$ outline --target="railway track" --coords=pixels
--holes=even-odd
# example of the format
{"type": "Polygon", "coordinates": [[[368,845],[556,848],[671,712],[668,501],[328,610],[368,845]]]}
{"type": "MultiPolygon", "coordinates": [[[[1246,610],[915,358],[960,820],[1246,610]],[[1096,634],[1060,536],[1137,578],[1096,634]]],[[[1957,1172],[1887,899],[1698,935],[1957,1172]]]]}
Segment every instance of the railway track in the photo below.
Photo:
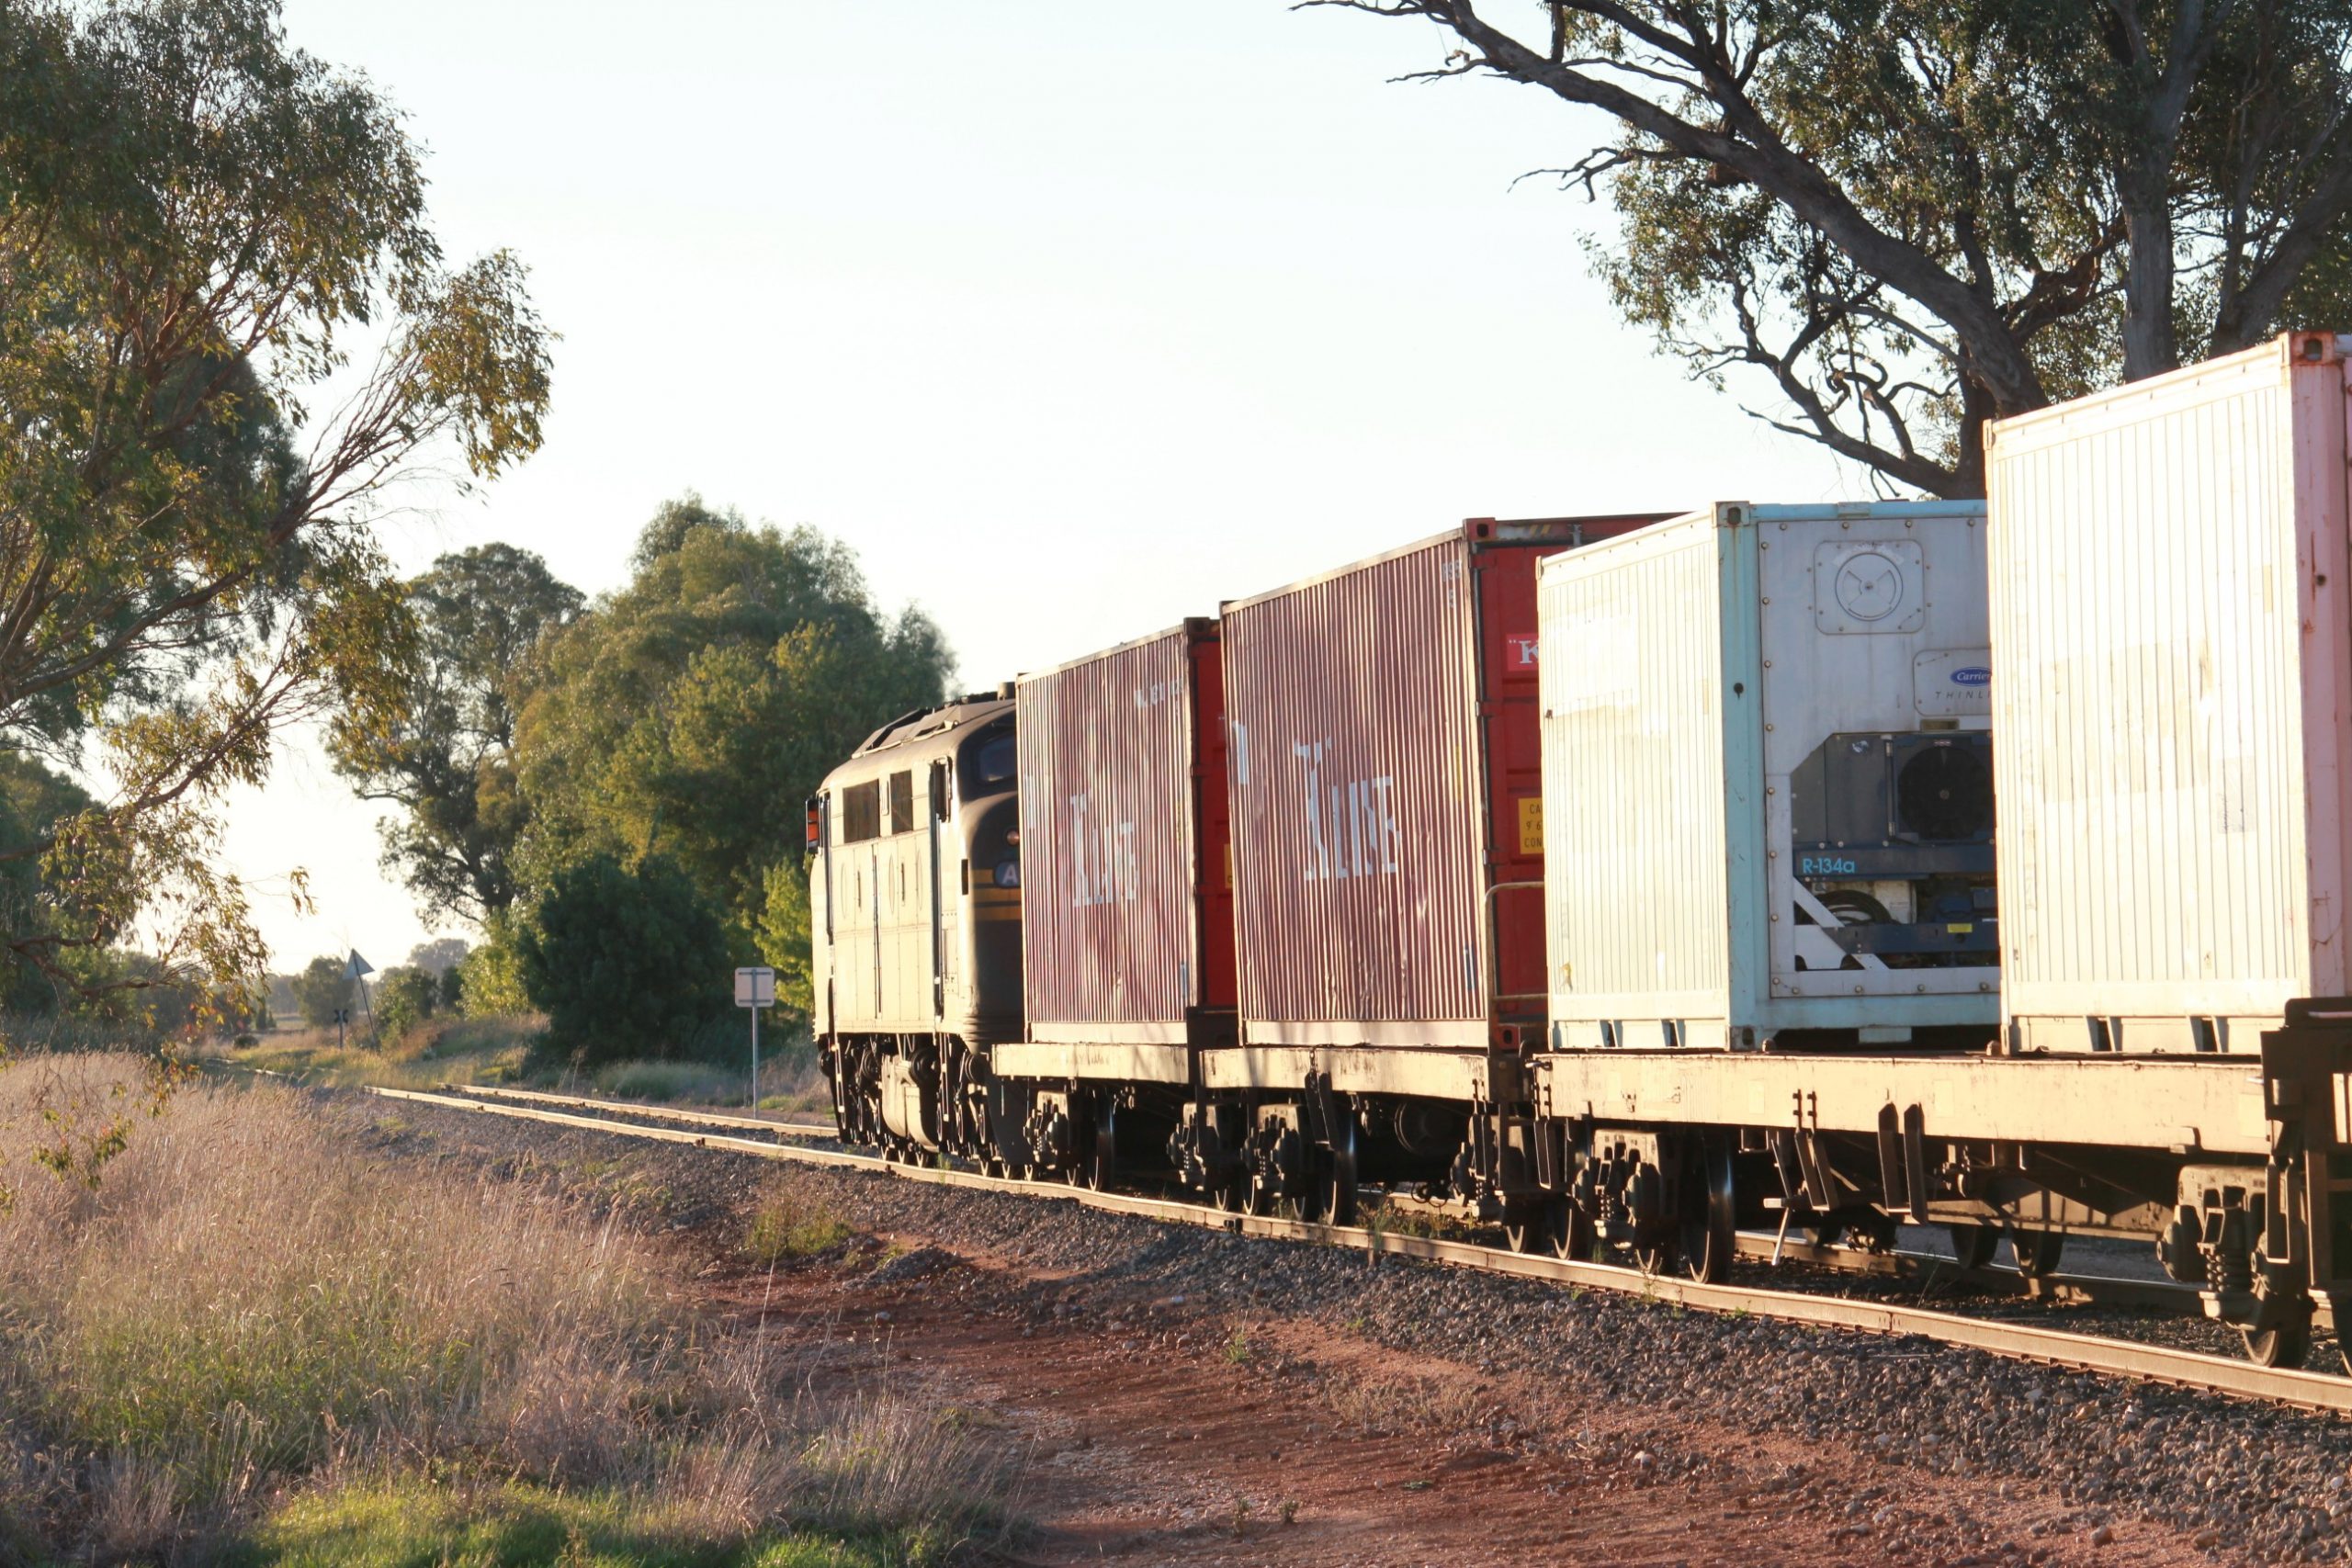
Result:
{"type": "MultiPolygon", "coordinates": [[[[377,1097],[727,1151],[786,1162],[881,1171],[905,1180],[1073,1201],[1096,1210],[1257,1236],[1333,1246],[1623,1294],[1702,1311],[1887,1336],[1916,1337],[2064,1369],[2157,1382],[2314,1411],[2352,1413],[2352,1380],[2313,1371],[2265,1367],[2233,1358],[1886,1302],[1738,1284],[1711,1284],[1608,1265],[1521,1254],[1478,1243],[1395,1232],[1379,1226],[1337,1226],[1278,1216],[1239,1214],[1197,1203],[895,1163],[877,1156],[791,1141],[830,1136],[832,1129],[718,1113],[676,1111],[511,1089],[446,1086],[432,1091],[368,1087],[364,1091],[377,1097]]],[[[2155,1282],[2063,1276],[2019,1284],[2016,1293],[2041,1292],[2050,1299],[2175,1305],[2194,1292],[2155,1282]]],[[[1848,1249],[1806,1247],[1794,1257],[1817,1266],[1872,1271],[1953,1264],[1928,1255],[1837,1255],[1848,1249]]],[[[1751,1256],[1771,1252],[1773,1238],[1747,1235],[1741,1244],[1751,1256]]]]}

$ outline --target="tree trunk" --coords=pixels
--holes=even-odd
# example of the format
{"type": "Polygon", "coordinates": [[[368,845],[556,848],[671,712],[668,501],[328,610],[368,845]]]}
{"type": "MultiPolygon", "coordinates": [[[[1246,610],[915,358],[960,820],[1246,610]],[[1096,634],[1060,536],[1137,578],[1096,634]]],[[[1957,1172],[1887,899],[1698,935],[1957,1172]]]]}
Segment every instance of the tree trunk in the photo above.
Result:
{"type": "Polygon", "coordinates": [[[2174,316],[2175,271],[2173,222],[2161,172],[2141,170],[2125,194],[2127,255],[2122,333],[2125,380],[2136,380],[2178,368],[2179,359],[2174,316]]]}
{"type": "Polygon", "coordinates": [[[1985,465],[1988,424],[2001,412],[1991,391],[1978,379],[1963,377],[1961,383],[1962,407],[1959,423],[1959,446],[1950,485],[1939,491],[1942,499],[1984,499],[1987,492],[1985,465]]]}

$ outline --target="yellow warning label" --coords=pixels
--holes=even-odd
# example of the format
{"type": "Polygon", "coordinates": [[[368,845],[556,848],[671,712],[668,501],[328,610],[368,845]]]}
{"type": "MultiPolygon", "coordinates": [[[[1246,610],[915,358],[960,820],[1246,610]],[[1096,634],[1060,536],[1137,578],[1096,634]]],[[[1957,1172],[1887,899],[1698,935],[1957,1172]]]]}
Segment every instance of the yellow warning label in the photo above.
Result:
{"type": "Polygon", "coordinates": [[[1966,935],[1972,933],[1973,928],[1973,923],[1949,923],[1946,928],[1948,934],[1956,935],[1966,935]]]}
{"type": "Polygon", "coordinates": [[[1519,852],[1521,855],[1536,855],[1544,852],[1543,803],[1540,796],[1525,796],[1518,800],[1519,852]]]}

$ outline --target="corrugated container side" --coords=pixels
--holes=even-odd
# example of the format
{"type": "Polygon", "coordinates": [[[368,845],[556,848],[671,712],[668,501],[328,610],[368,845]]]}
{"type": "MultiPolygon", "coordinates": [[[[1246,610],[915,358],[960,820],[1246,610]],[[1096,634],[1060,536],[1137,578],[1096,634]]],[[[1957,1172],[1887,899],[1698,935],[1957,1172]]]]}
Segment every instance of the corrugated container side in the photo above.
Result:
{"type": "Polygon", "coordinates": [[[1599,1044],[1596,1021],[1634,1015],[1725,1017],[1729,967],[1720,598],[1725,531],[1702,513],[1590,554],[1546,561],[1541,576],[1543,722],[1546,905],[1555,1042],[1564,1047],[1599,1044]],[[1674,897],[1622,896],[1626,889],[1674,889],[1674,897]]]}
{"type": "MultiPolygon", "coordinates": [[[[2278,344],[1995,427],[1989,476],[2006,1012],[2035,1043],[2082,1046],[2088,1018],[2268,1018],[2296,996],[2340,990],[2341,843],[2345,417],[2342,367],[2333,360],[2295,368],[2278,344]]],[[[2156,1029],[2117,1046],[2169,1043],[2156,1029]]]]}
{"type": "Polygon", "coordinates": [[[1196,913],[1193,691],[1194,630],[1180,627],[1021,681],[1016,692],[1020,749],[1025,987],[1032,1040],[1181,1042],[1202,987],[1196,913]]]}
{"type": "Polygon", "coordinates": [[[1543,998],[1541,895],[1540,885],[1543,847],[1535,681],[1534,562],[1543,556],[1658,521],[1650,514],[1465,524],[1464,529],[1224,608],[1223,638],[1229,739],[1238,996],[1246,1042],[1257,1044],[1486,1047],[1498,1021],[1540,1021],[1543,998]]]}
{"type": "Polygon", "coordinates": [[[1481,914],[1483,836],[1467,540],[1452,534],[1273,594],[1226,606],[1224,621],[1239,998],[1248,1041],[1260,1043],[1485,1043],[1487,1004],[1481,914]],[[1381,1024],[1405,1026],[1386,1039],[1381,1024]]]}

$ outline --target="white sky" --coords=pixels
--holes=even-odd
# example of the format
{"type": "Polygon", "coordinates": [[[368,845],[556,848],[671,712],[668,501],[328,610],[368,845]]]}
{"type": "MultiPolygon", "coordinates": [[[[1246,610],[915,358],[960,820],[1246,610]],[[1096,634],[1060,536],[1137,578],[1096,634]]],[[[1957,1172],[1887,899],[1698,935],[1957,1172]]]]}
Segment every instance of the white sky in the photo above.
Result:
{"type": "MultiPolygon", "coordinates": [[[[854,544],[885,604],[920,603],[945,626],[970,687],[1083,653],[1477,515],[1517,516],[1869,496],[1857,472],[1749,419],[1619,322],[1584,261],[1578,235],[1612,232],[1608,213],[1516,174],[1571,160],[1605,130],[1532,90],[1484,82],[1388,85],[1445,52],[1432,26],[1251,0],[1149,6],[1090,0],[672,0],[661,6],[503,0],[287,0],[291,40],[377,83],[429,147],[435,222],[454,259],[508,245],[533,268],[533,292],[560,342],[545,449],[483,495],[399,526],[388,542],[405,570],[491,538],[526,546],[590,593],[617,585],[633,536],[658,502],[691,488],[760,520],[812,524],[854,544]]],[[[388,965],[425,935],[406,893],[379,872],[374,809],[352,799],[311,736],[290,737],[268,788],[232,803],[228,857],[265,889],[255,905],[281,969],[350,945],[388,965]],[[298,918],[278,888],[290,867],[307,867],[318,914],[298,918]]]]}

